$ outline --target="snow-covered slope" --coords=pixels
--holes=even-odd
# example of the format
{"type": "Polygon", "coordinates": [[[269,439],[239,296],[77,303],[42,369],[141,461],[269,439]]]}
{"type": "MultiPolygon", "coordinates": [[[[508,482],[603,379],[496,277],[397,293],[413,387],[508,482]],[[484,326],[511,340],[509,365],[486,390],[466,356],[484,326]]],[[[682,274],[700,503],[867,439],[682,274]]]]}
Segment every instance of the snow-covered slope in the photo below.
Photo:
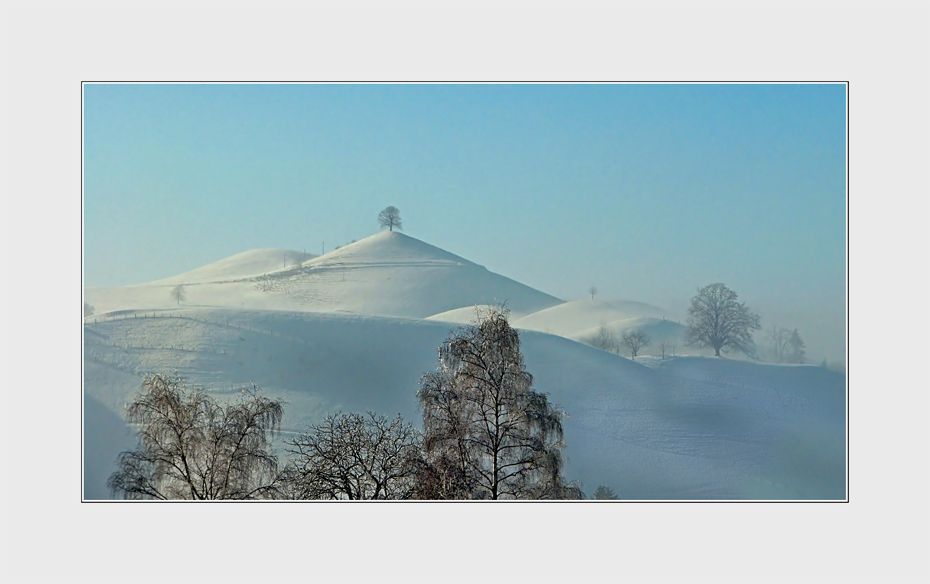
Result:
{"type": "Polygon", "coordinates": [[[567,337],[585,332],[590,329],[595,329],[602,324],[638,317],[651,317],[662,318],[666,315],[662,309],[642,302],[626,301],[603,301],[586,299],[566,302],[513,320],[513,326],[524,329],[540,331],[567,337]]]}
{"type": "Polygon", "coordinates": [[[481,266],[414,238],[395,232],[383,232],[300,264],[282,269],[283,261],[277,250],[247,252],[186,274],[145,285],[116,288],[85,288],[85,301],[94,306],[98,314],[116,310],[169,308],[179,306],[170,293],[176,284],[183,283],[186,297],[180,305],[190,306],[334,312],[423,318],[440,312],[477,305],[506,303],[512,311],[526,314],[559,304],[561,300],[492,272],[481,266]],[[278,261],[276,270],[234,278],[232,272],[268,267],[271,260],[278,261]]]}
{"type": "MultiPolygon", "coordinates": [[[[675,346],[676,354],[698,354],[698,350],[684,345],[687,327],[674,321],[651,317],[636,317],[607,323],[604,325],[615,340],[619,341],[625,332],[637,330],[646,333],[650,341],[641,351],[640,355],[661,354],[660,343],[665,342],[675,346]]],[[[580,342],[589,343],[598,335],[599,325],[567,337],[580,342]]],[[[671,349],[667,353],[672,354],[671,349]]]]}
{"type": "MultiPolygon", "coordinates": [[[[634,499],[845,498],[845,427],[844,376],[820,368],[804,366],[772,366],[718,359],[680,358],[659,362],[654,368],[559,337],[525,330],[521,335],[527,368],[534,375],[535,387],[566,411],[567,477],[582,481],[587,493],[600,484],[612,487],[621,497],[634,499]]],[[[419,424],[415,398],[420,376],[436,366],[436,349],[455,325],[429,320],[302,312],[185,308],[180,310],[125,312],[85,323],[85,498],[106,497],[105,483],[117,451],[132,440],[118,415],[138,391],[143,373],[176,371],[192,385],[208,388],[221,400],[255,383],[268,395],[286,400],[284,431],[295,432],[331,411],[373,411],[389,415],[398,413],[419,424]]]]}
{"type": "Polygon", "coordinates": [[[396,232],[382,232],[310,261],[298,269],[274,274],[260,280],[256,286],[272,295],[289,296],[306,310],[347,312],[421,318],[449,310],[483,304],[505,303],[514,311],[529,313],[561,303],[559,299],[489,271],[483,267],[424,242],[396,232]]]}
{"type": "MultiPolygon", "coordinates": [[[[430,320],[461,324],[471,324],[476,322],[479,314],[492,308],[492,305],[475,305],[451,310],[447,311],[427,317],[426,319],[430,320]]],[[[526,315],[511,311],[509,316],[511,321],[526,315]]]]}
{"type": "Polygon", "coordinates": [[[259,276],[294,266],[319,256],[294,250],[270,248],[246,251],[179,275],[151,282],[152,285],[203,283],[231,280],[259,276]]]}

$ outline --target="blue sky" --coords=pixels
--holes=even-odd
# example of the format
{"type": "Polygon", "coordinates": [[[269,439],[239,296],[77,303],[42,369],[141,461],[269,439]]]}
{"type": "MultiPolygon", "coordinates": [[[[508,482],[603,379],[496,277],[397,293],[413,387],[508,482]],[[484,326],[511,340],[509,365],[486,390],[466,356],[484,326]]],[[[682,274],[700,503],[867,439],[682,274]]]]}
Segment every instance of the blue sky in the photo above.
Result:
{"type": "Polygon", "coordinates": [[[401,209],[404,232],[565,300],[584,297],[591,284],[599,287],[601,297],[646,301],[682,314],[697,287],[722,280],[762,316],[763,323],[801,328],[812,358],[841,359],[845,351],[846,203],[846,87],[841,84],[765,85],[84,85],[84,276],[87,287],[136,284],[180,273],[252,248],[283,247],[317,253],[378,232],[377,213],[390,204],[401,209]]]}

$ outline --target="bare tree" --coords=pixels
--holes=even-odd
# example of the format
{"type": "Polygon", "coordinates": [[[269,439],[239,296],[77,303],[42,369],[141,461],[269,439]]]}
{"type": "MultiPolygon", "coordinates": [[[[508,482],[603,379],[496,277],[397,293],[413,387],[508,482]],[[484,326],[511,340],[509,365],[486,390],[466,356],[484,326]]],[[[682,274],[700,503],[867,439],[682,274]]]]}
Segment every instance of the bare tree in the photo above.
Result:
{"type": "Polygon", "coordinates": [[[185,288],[183,284],[177,284],[171,291],[171,298],[176,300],[179,306],[180,302],[186,300],[186,292],[185,288]]]}
{"type": "Polygon", "coordinates": [[[560,414],[548,401],[546,396],[532,389],[533,376],[524,369],[518,331],[509,326],[507,310],[496,306],[480,316],[476,325],[461,328],[450,336],[440,348],[438,370],[423,376],[418,398],[423,413],[425,468],[418,495],[425,498],[531,499],[580,497],[580,490],[562,482],[562,463],[563,433],[560,414]]]}
{"type": "Polygon", "coordinates": [[[663,340],[659,343],[659,347],[661,351],[661,358],[664,360],[666,357],[666,353],[672,350],[674,346],[672,342],[668,340],[663,340]]]}
{"type": "Polygon", "coordinates": [[[382,228],[387,227],[391,232],[395,226],[402,231],[402,227],[399,209],[393,206],[389,206],[380,212],[378,218],[379,224],[382,228]]]}
{"type": "Polygon", "coordinates": [[[755,357],[755,347],[752,336],[752,331],[761,329],[759,316],[751,312],[744,303],[739,303],[737,294],[721,283],[714,283],[699,289],[697,295],[692,298],[688,321],[688,344],[714,348],[716,356],[720,357],[720,352],[736,351],[755,357]]]}
{"type": "Polygon", "coordinates": [[[773,325],[770,329],[766,330],[764,334],[766,340],[769,344],[773,360],[778,363],[784,362],[788,351],[788,341],[791,336],[791,332],[787,329],[773,325]]]}
{"type": "Polygon", "coordinates": [[[610,352],[616,351],[618,347],[617,342],[613,335],[603,322],[598,328],[595,334],[589,342],[593,346],[602,350],[610,352]]]}
{"type": "Polygon", "coordinates": [[[282,401],[263,398],[254,387],[234,402],[222,407],[201,390],[188,390],[180,379],[151,374],[144,379],[140,395],[126,408],[129,422],[139,425],[139,446],[134,450],[122,452],[118,459],[118,470],[109,477],[108,484],[113,493],[129,499],[245,499],[274,498],[277,492],[277,459],[271,448],[271,440],[279,430],[283,411],[282,401]]]}
{"type": "Polygon", "coordinates": [[[596,489],[593,494],[593,499],[600,500],[617,500],[618,498],[614,491],[609,487],[603,485],[599,485],[596,489]]]}
{"type": "Polygon", "coordinates": [[[321,424],[311,426],[310,431],[286,442],[290,446],[287,450],[293,455],[283,474],[282,484],[288,498],[305,499],[408,499],[413,495],[414,479],[420,458],[420,435],[412,425],[405,423],[400,415],[389,421],[386,417],[369,412],[366,417],[356,413],[328,415],[321,424]]]}
{"type": "Polygon", "coordinates": [[[591,286],[589,290],[590,295],[591,293],[592,300],[594,300],[594,298],[598,290],[595,286],[591,286]]]}
{"type": "Polygon", "coordinates": [[[622,334],[621,343],[630,350],[632,358],[634,361],[640,350],[651,343],[649,336],[644,332],[640,330],[635,330],[631,331],[626,331],[622,334]]]}

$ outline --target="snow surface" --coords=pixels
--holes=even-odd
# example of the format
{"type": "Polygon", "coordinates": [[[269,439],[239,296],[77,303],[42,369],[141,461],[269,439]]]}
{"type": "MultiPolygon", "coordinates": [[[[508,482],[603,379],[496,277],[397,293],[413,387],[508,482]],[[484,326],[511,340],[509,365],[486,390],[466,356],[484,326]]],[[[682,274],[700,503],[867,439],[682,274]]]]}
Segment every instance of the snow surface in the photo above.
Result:
{"type": "Polygon", "coordinates": [[[661,319],[666,313],[662,309],[645,303],[632,301],[608,301],[584,299],[566,302],[513,320],[512,325],[519,328],[544,332],[565,336],[584,334],[589,330],[596,330],[600,325],[637,317],[656,317],[661,319]]]}
{"type": "Polygon", "coordinates": [[[246,251],[179,275],[151,282],[156,285],[167,284],[179,284],[200,283],[222,281],[259,276],[291,267],[319,256],[287,249],[277,249],[272,248],[246,251]]]}
{"type": "MultiPolygon", "coordinates": [[[[477,305],[459,308],[447,311],[427,317],[426,320],[431,320],[461,324],[473,324],[477,322],[478,314],[487,311],[493,307],[490,305],[477,305]]],[[[511,311],[509,316],[511,321],[526,315],[520,313],[515,313],[511,311]]]]}
{"type": "MultiPolygon", "coordinates": [[[[559,300],[492,273],[466,260],[400,234],[382,233],[273,275],[293,287],[269,292],[250,282],[190,285],[185,305],[173,307],[153,291],[167,291],[165,286],[136,286],[100,292],[87,302],[122,306],[84,319],[84,498],[108,498],[105,486],[117,453],[133,444],[132,432],[121,419],[124,408],[138,392],[144,373],[176,371],[193,386],[203,387],[223,401],[255,383],[268,396],[285,399],[284,437],[334,411],[372,411],[420,422],[415,397],[421,375],[435,368],[438,346],[467,314],[470,322],[480,298],[508,292],[508,303],[543,307],[513,322],[583,333],[608,313],[625,317],[608,320],[612,326],[633,319],[642,326],[653,325],[655,307],[640,303],[571,302],[550,307],[559,300]],[[309,286],[334,302],[301,304],[288,297],[309,286]],[[351,285],[313,275],[344,270],[351,285]],[[331,307],[354,308],[351,314],[331,307]],[[408,314],[382,315],[387,310],[408,314]]],[[[819,367],[773,365],[700,357],[626,359],[553,334],[524,329],[521,334],[526,365],[534,377],[534,386],[565,411],[566,473],[589,493],[603,483],[626,499],[845,499],[845,376],[819,367]]]]}

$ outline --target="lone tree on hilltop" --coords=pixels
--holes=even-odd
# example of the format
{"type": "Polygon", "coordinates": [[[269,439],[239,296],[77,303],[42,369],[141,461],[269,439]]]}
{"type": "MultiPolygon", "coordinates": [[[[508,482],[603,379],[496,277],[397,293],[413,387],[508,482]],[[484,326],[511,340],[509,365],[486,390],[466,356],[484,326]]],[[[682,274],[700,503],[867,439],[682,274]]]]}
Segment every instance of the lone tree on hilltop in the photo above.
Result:
{"type": "Polygon", "coordinates": [[[395,226],[401,231],[403,229],[401,221],[399,209],[393,206],[388,206],[379,213],[378,219],[379,223],[382,228],[387,227],[391,232],[395,226]]]}
{"type": "Polygon", "coordinates": [[[109,477],[108,484],[113,493],[128,499],[250,499],[273,498],[277,495],[278,461],[271,448],[271,440],[279,430],[283,411],[282,402],[261,397],[256,390],[248,391],[236,402],[221,406],[201,390],[188,390],[181,380],[153,374],[144,378],[141,394],[127,408],[128,420],[141,426],[139,447],[122,453],[118,457],[118,470],[109,477]]]}
{"type": "Polygon", "coordinates": [[[476,325],[464,327],[451,335],[440,348],[438,370],[423,376],[418,397],[423,414],[424,442],[424,463],[418,486],[418,497],[433,499],[463,498],[474,499],[546,499],[581,498],[580,490],[562,481],[562,455],[563,441],[562,414],[549,403],[546,396],[532,389],[533,376],[524,369],[518,332],[509,326],[507,310],[496,306],[480,316],[476,325]]]}
{"type": "Polygon", "coordinates": [[[418,431],[399,416],[392,420],[369,412],[366,416],[357,413],[328,415],[322,423],[310,427],[310,431],[286,442],[293,457],[283,473],[282,484],[287,497],[298,499],[410,499],[414,490],[414,479],[420,457],[420,437],[418,431]]]}
{"type": "Polygon", "coordinates": [[[185,288],[183,284],[179,284],[171,289],[171,298],[176,300],[179,306],[180,302],[186,300],[186,292],[185,288]]]}
{"type": "Polygon", "coordinates": [[[699,289],[697,295],[692,298],[687,321],[688,329],[687,344],[714,348],[715,356],[719,357],[721,350],[725,352],[734,351],[743,353],[751,357],[755,355],[755,347],[751,332],[761,328],[759,315],[751,312],[744,303],[739,303],[737,294],[721,283],[714,283],[699,289]]]}
{"type": "Polygon", "coordinates": [[[598,291],[597,287],[593,286],[592,285],[589,289],[589,292],[591,295],[593,301],[596,294],[598,291]]]}
{"type": "Polygon", "coordinates": [[[627,347],[630,350],[633,361],[638,354],[640,350],[651,343],[649,336],[644,332],[640,330],[636,330],[632,331],[625,331],[622,335],[621,339],[622,345],[627,347]]]}

